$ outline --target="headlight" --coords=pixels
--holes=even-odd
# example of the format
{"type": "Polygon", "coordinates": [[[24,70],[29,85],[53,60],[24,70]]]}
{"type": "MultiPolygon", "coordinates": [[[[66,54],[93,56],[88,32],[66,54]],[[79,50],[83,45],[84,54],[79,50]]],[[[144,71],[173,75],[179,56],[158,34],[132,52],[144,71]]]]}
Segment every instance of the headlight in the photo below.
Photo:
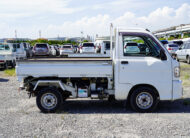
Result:
{"type": "Polygon", "coordinates": [[[180,77],[180,67],[175,67],[174,70],[174,76],[176,77],[180,77]]]}

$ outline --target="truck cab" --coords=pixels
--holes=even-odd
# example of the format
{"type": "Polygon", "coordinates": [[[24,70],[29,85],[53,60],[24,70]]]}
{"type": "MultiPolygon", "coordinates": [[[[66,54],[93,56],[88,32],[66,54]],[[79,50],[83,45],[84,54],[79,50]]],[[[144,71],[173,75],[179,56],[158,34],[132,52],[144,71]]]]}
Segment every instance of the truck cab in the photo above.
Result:
{"type": "Polygon", "coordinates": [[[180,72],[179,63],[171,57],[167,50],[159,41],[155,36],[145,29],[128,29],[116,28],[114,31],[114,36],[110,36],[111,44],[110,49],[111,51],[110,58],[84,59],[86,58],[75,59],[71,58],[59,60],[45,60],[37,59],[37,61],[29,60],[18,61],[17,64],[16,71],[18,79],[22,83],[22,87],[28,91],[30,95],[37,97],[37,105],[42,112],[55,112],[61,105],[64,100],[71,97],[76,98],[109,99],[113,99],[127,101],[136,112],[151,112],[156,108],[160,100],[174,100],[182,97],[182,83],[180,79],[180,72]]]}

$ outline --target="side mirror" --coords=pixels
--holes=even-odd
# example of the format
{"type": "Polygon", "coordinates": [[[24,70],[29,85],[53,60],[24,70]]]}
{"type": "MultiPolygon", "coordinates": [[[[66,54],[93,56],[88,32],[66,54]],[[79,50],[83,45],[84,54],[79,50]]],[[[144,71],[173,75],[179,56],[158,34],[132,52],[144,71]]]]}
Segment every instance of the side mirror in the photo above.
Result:
{"type": "Polygon", "coordinates": [[[183,49],[181,48],[180,46],[179,50],[183,49]]]}
{"type": "Polygon", "coordinates": [[[167,57],[164,50],[162,48],[160,51],[160,59],[163,60],[167,60],[167,57]]]}

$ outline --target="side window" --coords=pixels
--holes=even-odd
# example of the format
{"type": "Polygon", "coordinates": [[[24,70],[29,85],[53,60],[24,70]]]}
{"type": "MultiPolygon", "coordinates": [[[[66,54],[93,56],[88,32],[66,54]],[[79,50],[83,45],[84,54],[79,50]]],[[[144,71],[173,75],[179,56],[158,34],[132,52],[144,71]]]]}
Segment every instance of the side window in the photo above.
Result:
{"type": "Polygon", "coordinates": [[[7,45],[5,45],[5,50],[10,50],[10,47],[7,45]]]}
{"type": "Polygon", "coordinates": [[[159,54],[160,48],[151,38],[144,36],[140,37],[142,36],[123,36],[123,50],[124,56],[146,56],[159,57],[159,54]]]}
{"type": "Polygon", "coordinates": [[[17,48],[19,49],[20,48],[20,44],[17,44],[17,48]]]}

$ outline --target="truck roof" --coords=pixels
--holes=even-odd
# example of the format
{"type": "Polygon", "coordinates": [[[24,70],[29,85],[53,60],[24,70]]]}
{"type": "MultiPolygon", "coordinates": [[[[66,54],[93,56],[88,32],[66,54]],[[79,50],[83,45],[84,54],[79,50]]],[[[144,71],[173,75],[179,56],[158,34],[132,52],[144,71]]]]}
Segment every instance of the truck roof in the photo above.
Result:
{"type": "Polygon", "coordinates": [[[147,29],[141,28],[125,28],[119,27],[117,28],[118,32],[138,32],[145,33],[149,33],[151,32],[147,29]]]}

